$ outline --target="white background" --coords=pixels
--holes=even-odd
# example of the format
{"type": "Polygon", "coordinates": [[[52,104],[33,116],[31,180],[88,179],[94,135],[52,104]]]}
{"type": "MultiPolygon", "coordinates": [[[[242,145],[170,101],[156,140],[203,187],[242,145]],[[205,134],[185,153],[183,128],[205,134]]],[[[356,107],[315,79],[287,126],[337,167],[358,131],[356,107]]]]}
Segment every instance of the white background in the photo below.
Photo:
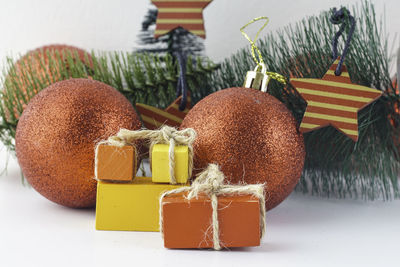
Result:
{"type": "MultiPolygon", "coordinates": [[[[137,45],[136,39],[141,27],[141,23],[150,5],[150,0],[39,0],[35,1],[25,0],[0,0],[0,60],[4,60],[5,55],[23,53],[34,48],[47,44],[56,43],[63,43],[77,46],[88,50],[111,51],[115,50],[132,51],[137,45]]],[[[358,0],[322,0],[214,0],[204,11],[205,24],[207,37],[205,42],[206,48],[206,54],[215,60],[222,60],[241,47],[248,45],[247,41],[241,35],[239,28],[253,18],[260,16],[266,16],[270,17],[270,23],[264,31],[274,31],[290,23],[294,23],[307,16],[316,15],[325,10],[342,5],[362,3],[358,0]]],[[[391,36],[400,33],[400,2],[396,0],[374,1],[378,17],[386,12],[386,29],[391,36]]]]}
{"type": "MultiPolygon", "coordinates": [[[[40,266],[59,267],[94,266],[98,267],[135,266],[163,266],[208,267],[261,266],[332,267],[400,266],[400,200],[389,202],[366,202],[354,200],[330,200],[307,196],[295,193],[275,209],[267,213],[267,233],[260,247],[236,249],[218,252],[206,250],[168,250],[163,247],[163,242],[159,233],[141,232],[95,231],[95,210],[79,210],[66,208],[52,203],[38,194],[32,188],[21,186],[19,169],[15,161],[11,161],[7,175],[0,177],[0,267],[40,266]]],[[[0,158],[5,159],[5,150],[0,153],[0,158]]]]}
{"type": "MultiPolygon", "coordinates": [[[[219,252],[191,250],[168,250],[163,248],[160,235],[156,233],[94,231],[94,210],[75,210],[61,207],[46,200],[32,189],[21,185],[19,169],[16,161],[12,159],[7,174],[0,177],[0,266],[198,266],[383,266],[399,266],[400,216],[400,201],[386,202],[366,202],[355,200],[330,200],[295,194],[267,215],[267,235],[261,247],[219,252]]],[[[22,53],[42,45],[53,43],[66,43],[90,50],[110,51],[115,50],[132,51],[136,45],[136,37],[140,29],[142,20],[149,7],[149,1],[117,0],[48,0],[44,1],[12,0],[0,0],[0,63],[4,61],[6,55],[22,53]]],[[[220,60],[228,56],[239,48],[248,45],[238,30],[241,26],[254,17],[262,15],[269,16],[271,21],[266,30],[273,31],[289,23],[341,4],[356,3],[360,1],[325,1],[309,0],[297,1],[281,0],[277,1],[255,0],[214,0],[204,11],[206,31],[206,54],[215,60],[220,60]]],[[[375,1],[377,13],[382,15],[386,5],[386,28],[392,37],[400,31],[400,2],[396,0],[375,1]]],[[[6,151],[0,144],[0,171],[5,163],[6,151]]]]}

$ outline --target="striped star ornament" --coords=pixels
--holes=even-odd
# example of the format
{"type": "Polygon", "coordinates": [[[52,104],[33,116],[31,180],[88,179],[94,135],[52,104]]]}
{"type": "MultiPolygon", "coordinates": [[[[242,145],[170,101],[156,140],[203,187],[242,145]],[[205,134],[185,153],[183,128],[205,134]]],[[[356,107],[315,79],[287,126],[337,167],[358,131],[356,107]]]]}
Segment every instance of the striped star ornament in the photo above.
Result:
{"type": "Polygon", "coordinates": [[[155,38],[159,38],[158,37],[168,33],[176,28],[181,27],[198,36],[205,38],[205,33],[203,17],[202,10],[213,0],[152,0],[152,3],[158,7],[158,13],[156,23],[155,38]]]}
{"type": "Polygon", "coordinates": [[[191,98],[189,92],[187,96],[187,101],[185,109],[183,111],[179,110],[179,106],[182,96],[178,98],[169,106],[165,110],[159,109],[155,107],[140,103],[136,103],[136,108],[139,113],[144,125],[147,129],[154,130],[159,128],[163,125],[166,125],[178,128],[182,122],[184,118],[189,111],[191,106],[191,98]]]}
{"type": "Polygon", "coordinates": [[[307,103],[307,107],[300,125],[300,132],[307,132],[330,125],[342,132],[356,142],[358,139],[358,111],[381,96],[382,92],[368,87],[355,84],[351,82],[347,68],[343,64],[341,75],[337,76],[334,73],[340,59],[337,59],[323,77],[322,79],[302,78],[292,78],[291,83],[302,97],[307,103]]]}

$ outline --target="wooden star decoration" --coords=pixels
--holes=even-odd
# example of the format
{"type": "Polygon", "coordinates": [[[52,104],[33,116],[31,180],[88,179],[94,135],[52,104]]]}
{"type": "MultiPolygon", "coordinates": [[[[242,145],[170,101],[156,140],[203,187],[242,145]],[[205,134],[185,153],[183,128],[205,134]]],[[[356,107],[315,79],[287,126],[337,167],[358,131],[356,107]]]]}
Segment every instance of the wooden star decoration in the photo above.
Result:
{"type": "Polygon", "coordinates": [[[191,98],[188,93],[186,106],[183,111],[179,110],[179,105],[182,99],[182,96],[179,97],[164,110],[155,107],[140,103],[136,103],[136,108],[139,113],[141,118],[144,125],[147,129],[154,130],[159,128],[163,125],[166,125],[178,128],[181,124],[184,118],[189,111],[191,107],[191,98]]]}
{"type": "Polygon", "coordinates": [[[152,0],[152,3],[158,7],[158,13],[156,23],[155,38],[159,38],[158,37],[168,33],[176,28],[181,27],[198,36],[205,38],[205,33],[203,16],[202,11],[212,0],[152,0]]]}
{"type": "Polygon", "coordinates": [[[300,132],[307,132],[330,125],[342,132],[356,142],[358,139],[358,111],[360,110],[381,96],[382,92],[368,87],[355,84],[351,82],[347,69],[343,63],[341,75],[336,76],[335,73],[339,60],[338,58],[325,74],[322,79],[304,78],[292,78],[291,83],[302,97],[307,103],[307,107],[300,125],[300,132]]]}

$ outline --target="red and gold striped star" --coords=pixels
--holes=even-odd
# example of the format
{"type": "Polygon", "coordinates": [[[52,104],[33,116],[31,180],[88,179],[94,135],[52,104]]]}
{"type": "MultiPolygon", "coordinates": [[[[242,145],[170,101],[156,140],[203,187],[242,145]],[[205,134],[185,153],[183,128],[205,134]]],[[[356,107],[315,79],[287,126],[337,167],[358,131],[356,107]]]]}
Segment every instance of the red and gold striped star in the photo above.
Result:
{"type": "Polygon", "coordinates": [[[183,111],[179,110],[179,105],[183,96],[181,96],[178,98],[169,106],[164,110],[144,104],[138,103],[136,104],[136,108],[139,113],[144,125],[147,129],[154,130],[159,128],[163,125],[166,125],[178,128],[182,122],[184,118],[189,111],[191,106],[191,99],[190,94],[188,94],[186,107],[183,111]]]}
{"type": "Polygon", "coordinates": [[[158,10],[158,14],[156,23],[155,38],[168,33],[176,28],[181,27],[198,36],[205,38],[205,33],[203,17],[202,10],[213,0],[152,0],[152,3],[157,6],[158,10]]]}
{"type": "Polygon", "coordinates": [[[358,139],[358,111],[381,96],[382,92],[368,87],[355,84],[351,82],[347,68],[343,65],[341,76],[336,76],[334,72],[340,59],[338,59],[333,64],[322,79],[300,78],[292,78],[291,83],[307,103],[307,107],[300,126],[300,132],[306,132],[330,125],[331,125],[348,136],[356,142],[358,139]]]}

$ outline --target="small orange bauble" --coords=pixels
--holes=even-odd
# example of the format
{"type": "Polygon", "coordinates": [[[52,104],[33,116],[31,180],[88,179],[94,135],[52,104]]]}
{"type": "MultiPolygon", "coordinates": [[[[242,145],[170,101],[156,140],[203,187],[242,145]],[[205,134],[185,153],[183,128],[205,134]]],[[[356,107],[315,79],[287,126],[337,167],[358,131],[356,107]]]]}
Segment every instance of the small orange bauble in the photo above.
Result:
{"type": "MultiPolygon", "coordinates": [[[[68,57],[74,61],[80,60],[88,69],[92,68],[93,66],[91,55],[85,51],[79,48],[73,46],[57,44],[50,45],[44,46],[30,51],[18,60],[8,74],[5,80],[8,89],[3,92],[3,100],[7,101],[10,95],[14,95],[18,98],[21,98],[20,93],[28,100],[38,93],[39,90],[43,88],[42,86],[46,87],[55,82],[69,78],[71,76],[65,77],[60,73],[65,72],[65,66],[68,73],[68,57]],[[40,81],[43,85],[38,85],[40,81]],[[14,86],[18,83],[18,87],[14,86]]],[[[17,120],[19,118],[20,114],[15,107],[13,112],[17,120]]],[[[21,100],[21,104],[25,109],[26,105],[25,102],[21,100]]],[[[15,106],[16,106],[16,103],[11,103],[15,106]]]]}
{"type": "Polygon", "coordinates": [[[198,136],[194,144],[194,169],[198,171],[205,167],[210,163],[218,163],[229,182],[236,183],[244,182],[249,184],[258,183],[265,183],[266,197],[266,209],[271,209],[284,200],[292,191],[300,178],[304,164],[305,154],[303,135],[297,130],[296,121],[290,112],[284,105],[271,95],[254,89],[244,88],[230,88],[213,93],[197,103],[184,119],[181,128],[192,128],[196,130],[198,136]]]}
{"type": "Polygon", "coordinates": [[[16,154],[24,175],[29,182],[37,191],[50,200],[62,205],[75,208],[94,207],[96,200],[96,183],[94,179],[94,160],[96,143],[117,133],[120,128],[135,130],[141,128],[141,123],[132,105],[123,95],[113,88],[101,82],[85,79],[71,79],[55,83],[43,90],[32,99],[21,116],[16,130],[16,154]]]}

